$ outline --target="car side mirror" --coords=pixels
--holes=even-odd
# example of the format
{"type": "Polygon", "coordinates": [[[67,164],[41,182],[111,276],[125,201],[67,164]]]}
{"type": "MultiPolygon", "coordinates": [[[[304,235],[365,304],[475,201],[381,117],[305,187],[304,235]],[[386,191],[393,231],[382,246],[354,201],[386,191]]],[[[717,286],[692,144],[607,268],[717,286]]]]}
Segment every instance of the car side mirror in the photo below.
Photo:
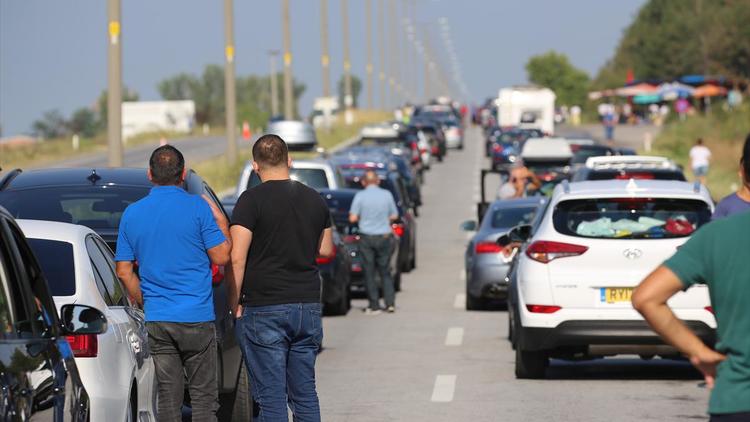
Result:
{"type": "Polygon", "coordinates": [[[500,247],[505,247],[512,243],[511,238],[506,234],[499,236],[496,242],[500,247]]]}
{"type": "Polygon", "coordinates": [[[90,306],[78,304],[66,304],[61,307],[60,313],[62,326],[65,335],[70,335],[101,334],[107,331],[108,325],[105,315],[97,309],[90,306]]]}
{"type": "Polygon", "coordinates": [[[477,230],[477,222],[474,220],[467,220],[460,224],[460,228],[462,231],[466,231],[468,232],[477,230]]]}
{"type": "Polygon", "coordinates": [[[531,225],[519,225],[510,230],[507,235],[511,242],[516,242],[521,243],[526,242],[529,238],[531,234],[531,225]]]}

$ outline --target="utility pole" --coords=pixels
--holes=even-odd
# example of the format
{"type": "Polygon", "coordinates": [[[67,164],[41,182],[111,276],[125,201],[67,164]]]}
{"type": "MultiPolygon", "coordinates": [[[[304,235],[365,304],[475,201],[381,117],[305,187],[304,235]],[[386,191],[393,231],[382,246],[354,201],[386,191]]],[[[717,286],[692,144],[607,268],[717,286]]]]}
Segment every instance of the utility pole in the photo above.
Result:
{"type": "MultiPolygon", "coordinates": [[[[419,57],[417,49],[416,50],[416,43],[414,46],[415,51],[414,51],[412,59],[412,63],[413,89],[414,101],[417,101],[418,97],[419,85],[419,57]]],[[[416,0],[405,0],[409,2],[410,8],[411,22],[415,43],[417,38],[416,15],[416,0]]]]}
{"type": "Polygon", "coordinates": [[[343,29],[342,33],[343,37],[344,72],[345,83],[344,90],[344,98],[346,110],[350,110],[353,105],[353,94],[352,90],[351,67],[349,48],[349,28],[348,15],[347,0],[341,0],[341,9],[343,29]]]}
{"type": "Polygon", "coordinates": [[[384,0],[378,0],[378,28],[379,50],[380,56],[379,65],[380,69],[379,73],[380,87],[380,108],[385,111],[386,107],[386,79],[385,56],[385,37],[384,8],[384,0]]]}
{"type": "Polygon", "coordinates": [[[227,162],[233,163],[238,159],[238,155],[236,140],[236,98],[234,56],[235,52],[234,44],[233,23],[233,0],[224,0],[225,38],[225,97],[227,146],[227,162]]]}
{"type": "Polygon", "coordinates": [[[272,116],[275,117],[279,115],[278,86],[278,81],[276,67],[276,58],[280,52],[279,50],[270,50],[268,51],[270,62],[270,86],[271,106],[272,116]]]}
{"type": "Polygon", "coordinates": [[[284,119],[289,120],[294,119],[293,95],[292,76],[292,71],[291,67],[292,61],[291,49],[289,0],[283,0],[282,12],[283,28],[283,45],[284,53],[283,57],[284,63],[284,119]]]}
{"type": "Polygon", "coordinates": [[[328,98],[331,94],[330,89],[330,72],[329,67],[330,61],[329,52],[328,29],[328,15],[327,0],[321,0],[320,4],[321,20],[321,60],[323,84],[323,96],[328,98]]]}
{"type": "Polygon", "coordinates": [[[389,11],[388,15],[389,25],[389,90],[389,97],[391,101],[391,107],[394,108],[398,105],[399,99],[396,90],[396,85],[397,61],[398,61],[395,35],[394,30],[395,19],[394,12],[394,0],[389,0],[389,11]]]}
{"type": "Polygon", "coordinates": [[[423,42],[424,46],[424,94],[425,98],[424,99],[425,103],[429,102],[431,94],[430,79],[431,73],[431,69],[434,65],[430,54],[429,41],[429,31],[425,25],[424,30],[424,38],[423,42]]]}
{"type": "Polygon", "coordinates": [[[110,167],[119,167],[123,166],[122,127],[121,120],[122,84],[121,61],[121,24],[120,20],[121,12],[120,0],[108,0],[107,4],[109,41],[108,46],[108,84],[107,101],[108,155],[108,163],[110,167]]]}
{"type": "Polygon", "coordinates": [[[367,56],[366,72],[367,82],[367,109],[373,109],[373,67],[372,30],[372,0],[366,0],[366,38],[367,48],[366,46],[367,56]]]}

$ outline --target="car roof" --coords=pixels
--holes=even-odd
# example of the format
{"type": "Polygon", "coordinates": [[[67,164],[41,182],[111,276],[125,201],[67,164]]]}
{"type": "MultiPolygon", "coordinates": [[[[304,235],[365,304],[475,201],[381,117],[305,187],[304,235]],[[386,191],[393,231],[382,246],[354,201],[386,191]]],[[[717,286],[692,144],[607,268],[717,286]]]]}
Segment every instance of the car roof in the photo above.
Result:
{"type": "Polygon", "coordinates": [[[527,197],[507,199],[503,199],[495,200],[490,207],[494,210],[512,208],[535,206],[539,206],[545,202],[547,198],[539,196],[530,196],[532,197],[527,197]]]}
{"type": "Polygon", "coordinates": [[[399,134],[398,130],[391,124],[387,123],[381,123],[383,124],[365,126],[360,133],[360,137],[373,138],[398,138],[399,134]]]}
{"type": "Polygon", "coordinates": [[[669,169],[678,167],[673,161],[665,157],[655,156],[639,156],[623,155],[621,156],[603,156],[591,157],[587,159],[585,166],[596,170],[601,169],[669,169]]]}
{"type": "Polygon", "coordinates": [[[361,190],[346,188],[343,189],[319,189],[319,193],[323,196],[328,198],[347,197],[352,197],[361,190]]]}
{"type": "Polygon", "coordinates": [[[653,197],[695,199],[702,200],[713,205],[713,202],[706,187],[698,183],[666,180],[616,180],[586,181],[569,183],[564,181],[556,187],[552,197],[557,202],[570,199],[610,198],[617,197],[653,197]]]}
{"type": "Polygon", "coordinates": [[[564,138],[529,138],[524,144],[521,154],[522,158],[550,158],[554,157],[565,158],[570,158],[573,154],[569,143],[564,138]]]}
{"type": "Polygon", "coordinates": [[[71,243],[75,243],[89,234],[96,234],[96,232],[85,226],[67,223],[50,221],[37,220],[17,219],[17,223],[27,238],[43,239],[61,241],[71,243]]]}
{"type": "Polygon", "coordinates": [[[313,159],[309,160],[292,160],[292,168],[307,169],[329,169],[333,167],[333,165],[330,161],[321,159],[313,159]]]}
{"type": "Polygon", "coordinates": [[[116,185],[149,186],[153,184],[148,180],[146,168],[49,168],[43,169],[23,171],[8,181],[3,189],[19,189],[55,186],[78,186],[105,185],[109,184],[116,185]]]}

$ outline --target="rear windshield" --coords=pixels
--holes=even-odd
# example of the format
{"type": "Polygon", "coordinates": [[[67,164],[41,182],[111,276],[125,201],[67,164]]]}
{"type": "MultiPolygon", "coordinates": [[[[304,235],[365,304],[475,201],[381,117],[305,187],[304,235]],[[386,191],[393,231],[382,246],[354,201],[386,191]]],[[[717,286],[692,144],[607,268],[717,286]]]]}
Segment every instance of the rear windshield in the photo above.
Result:
{"type": "Polygon", "coordinates": [[[601,148],[591,149],[582,147],[574,154],[571,160],[571,164],[581,164],[586,163],[589,157],[609,156],[614,155],[612,151],[605,148],[601,148]]]}
{"type": "MultiPolygon", "coordinates": [[[[290,168],[290,178],[293,180],[298,181],[314,189],[325,189],[330,188],[325,171],[321,169],[312,169],[290,168]]],[[[261,184],[262,182],[256,172],[252,171],[248,180],[247,189],[255,187],[261,184]]]]}
{"type": "Polygon", "coordinates": [[[54,187],[12,191],[0,192],[0,204],[7,209],[15,218],[54,221],[84,225],[94,230],[109,229],[117,229],[124,210],[131,204],[148,195],[150,187],[93,186],[89,187],[54,187]]]}
{"type": "Polygon", "coordinates": [[[72,244],[66,242],[51,240],[29,238],[28,242],[41,267],[53,296],[71,296],[76,293],[74,260],[72,244]]]}
{"type": "Polygon", "coordinates": [[[521,224],[530,224],[535,214],[536,207],[520,207],[516,208],[503,208],[495,210],[492,214],[492,228],[511,228],[521,224]]]}
{"type": "Polygon", "coordinates": [[[686,181],[685,177],[683,173],[679,171],[660,171],[638,170],[597,170],[589,172],[588,180],[610,180],[614,179],[625,180],[633,179],[650,180],[669,180],[686,181]]]}
{"type": "Polygon", "coordinates": [[[709,205],[703,201],[697,200],[654,198],[607,198],[603,199],[572,200],[559,203],[554,210],[553,223],[556,230],[565,235],[594,238],[642,239],[651,238],[677,238],[689,236],[701,226],[710,220],[711,212],[709,205]]]}

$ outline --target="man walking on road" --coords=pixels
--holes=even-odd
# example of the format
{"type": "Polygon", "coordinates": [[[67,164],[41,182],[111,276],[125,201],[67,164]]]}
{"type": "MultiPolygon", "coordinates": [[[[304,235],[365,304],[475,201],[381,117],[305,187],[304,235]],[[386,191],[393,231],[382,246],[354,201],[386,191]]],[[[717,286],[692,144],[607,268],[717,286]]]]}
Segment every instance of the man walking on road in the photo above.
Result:
{"type": "Polygon", "coordinates": [[[391,313],[395,312],[395,290],[389,267],[390,257],[393,252],[393,244],[391,224],[399,218],[398,212],[393,197],[390,192],[379,187],[380,180],[376,172],[369,169],[365,174],[362,183],[365,188],[354,196],[350,210],[349,221],[353,223],[358,223],[360,236],[359,247],[362,256],[366,290],[370,304],[364,311],[368,314],[377,314],[381,312],[379,290],[375,280],[375,270],[379,273],[381,278],[384,299],[387,312],[391,313]]]}
{"type": "Polygon", "coordinates": [[[750,211],[715,221],[702,227],[680,248],[676,254],[646,278],[634,292],[632,298],[633,305],[660,336],[687,356],[695,367],[703,373],[708,387],[712,389],[708,410],[713,422],[750,421],[750,323],[750,314],[747,305],[750,301],[750,261],[747,257],[750,246],[750,211]],[[673,295],[696,284],[704,284],[708,286],[712,307],[718,324],[716,351],[704,344],[671,310],[667,302],[673,295]]]}
{"type": "Polygon", "coordinates": [[[128,206],[121,219],[116,251],[117,273],[131,297],[144,306],[150,349],[153,356],[158,386],[158,421],[163,422],[180,422],[186,374],[191,401],[193,421],[215,421],[218,408],[217,353],[213,300],[211,264],[224,265],[229,262],[231,246],[226,216],[208,199],[189,194],[180,187],[186,175],[183,155],[174,146],[166,145],[156,149],[150,157],[148,176],[154,186],[148,196],[128,206]],[[140,272],[135,273],[136,261],[140,272]]]}
{"type": "Polygon", "coordinates": [[[329,209],[319,193],[301,183],[290,180],[289,171],[291,164],[286,143],[277,135],[264,135],[253,146],[253,168],[263,183],[242,193],[233,212],[231,234],[233,240],[232,261],[233,280],[229,285],[229,303],[237,308],[237,336],[251,377],[254,399],[260,408],[259,421],[264,422],[288,421],[287,402],[297,422],[317,422],[321,420],[318,398],[315,385],[315,363],[323,338],[320,297],[321,285],[315,257],[332,255],[334,250],[329,209]]]}
{"type": "Polygon", "coordinates": [[[700,183],[705,185],[711,157],[711,151],[704,144],[702,139],[698,138],[695,145],[690,149],[689,154],[691,168],[695,177],[700,183]]]}

